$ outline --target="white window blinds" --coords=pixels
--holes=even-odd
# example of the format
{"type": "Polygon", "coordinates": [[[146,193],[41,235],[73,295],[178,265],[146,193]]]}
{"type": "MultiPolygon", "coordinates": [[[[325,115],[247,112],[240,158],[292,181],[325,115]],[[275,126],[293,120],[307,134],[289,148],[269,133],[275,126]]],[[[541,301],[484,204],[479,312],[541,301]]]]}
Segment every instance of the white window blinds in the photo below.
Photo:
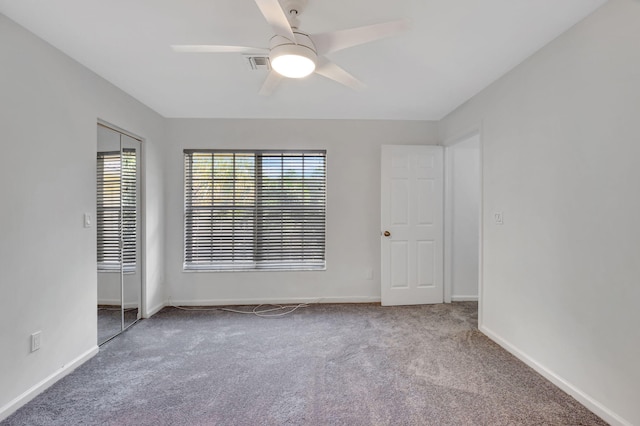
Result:
{"type": "Polygon", "coordinates": [[[125,149],[121,152],[117,151],[111,152],[99,152],[97,158],[97,254],[98,270],[105,271],[120,270],[122,260],[124,272],[131,272],[135,270],[136,262],[136,229],[137,225],[136,210],[136,153],[134,149],[125,149]],[[121,233],[122,235],[122,254],[121,251],[121,233]]]}
{"type": "Polygon", "coordinates": [[[325,151],[247,151],[185,150],[185,237],[184,270],[303,269],[325,269],[326,169],[325,151]]]}

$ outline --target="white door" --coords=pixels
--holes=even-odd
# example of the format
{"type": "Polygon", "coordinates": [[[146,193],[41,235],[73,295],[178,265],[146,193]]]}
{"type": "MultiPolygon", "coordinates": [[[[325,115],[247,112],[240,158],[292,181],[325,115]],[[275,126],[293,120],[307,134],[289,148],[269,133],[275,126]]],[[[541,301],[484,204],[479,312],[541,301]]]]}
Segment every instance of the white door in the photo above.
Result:
{"type": "Polygon", "coordinates": [[[438,146],[418,146],[386,145],[382,147],[381,212],[381,241],[382,255],[381,263],[382,305],[399,305],[443,303],[443,148],[438,146]]]}

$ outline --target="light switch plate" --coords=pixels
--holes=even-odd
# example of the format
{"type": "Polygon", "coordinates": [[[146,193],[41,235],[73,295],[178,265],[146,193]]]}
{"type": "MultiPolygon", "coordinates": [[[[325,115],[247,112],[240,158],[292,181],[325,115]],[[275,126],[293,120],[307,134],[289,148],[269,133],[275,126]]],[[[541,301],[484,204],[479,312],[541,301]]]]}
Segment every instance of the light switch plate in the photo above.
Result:
{"type": "Polygon", "coordinates": [[[495,224],[499,225],[503,225],[503,213],[501,212],[494,212],[494,218],[495,224]]]}
{"type": "Polygon", "coordinates": [[[41,341],[41,331],[34,332],[36,333],[31,334],[31,352],[34,352],[40,349],[41,341]]]}

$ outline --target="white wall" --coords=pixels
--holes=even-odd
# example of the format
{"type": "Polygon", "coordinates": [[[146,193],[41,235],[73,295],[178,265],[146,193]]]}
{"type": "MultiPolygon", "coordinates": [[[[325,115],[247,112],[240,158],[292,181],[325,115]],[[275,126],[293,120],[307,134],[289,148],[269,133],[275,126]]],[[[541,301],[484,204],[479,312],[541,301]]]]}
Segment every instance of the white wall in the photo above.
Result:
{"type": "Polygon", "coordinates": [[[449,274],[448,282],[451,287],[451,297],[453,301],[478,300],[479,235],[480,205],[480,141],[479,134],[475,135],[446,147],[446,194],[447,214],[446,219],[451,221],[445,225],[447,242],[451,246],[448,250],[449,261],[447,261],[445,274],[449,274]]]}
{"type": "Polygon", "coordinates": [[[475,128],[482,128],[484,217],[490,217],[494,211],[504,211],[504,225],[498,226],[486,219],[483,226],[484,246],[481,329],[529,363],[613,424],[640,424],[640,330],[638,318],[640,295],[640,151],[638,119],[640,115],[640,2],[632,0],[613,0],[441,121],[441,140],[450,140],[475,128]]]}
{"type": "Polygon", "coordinates": [[[167,275],[168,293],[171,303],[193,303],[197,304],[314,301],[326,302],[339,301],[366,302],[380,300],[380,148],[382,144],[434,144],[438,141],[436,123],[408,121],[294,120],[247,120],[169,119],[168,124],[168,138],[164,153],[166,157],[167,205],[167,275]],[[186,273],[182,271],[183,247],[183,178],[184,168],[183,152],[185,148],[264,149],[327,149],[327,271],[280,272],[186,273]],[[366,277],[368,268],[374,272],[372,281],[366,277]]]}
{"type": "Polygon", "coordinates": [[[99,117],[146,138],[146,170],[145,177],[147,212],[146,245],[147,253],[146,276],[148,289],[145,302],[147,307],[160,306],[163,300],[163,187],[161,158],[155,146],[162,141],[164,120],[155,113],[0,14],[0,121],[2,153],[0,159],[0,288],[2,292],[0,299],[0,419],[6,416],[44,387],[95,353],[97,336],[96,315],[96,228],[83,228],[83,213],[88,212],[95,216],[96,123],[99,117]],[[30,354],[30,333],[42,330],[42,345],[39,351],[30,354]]]}

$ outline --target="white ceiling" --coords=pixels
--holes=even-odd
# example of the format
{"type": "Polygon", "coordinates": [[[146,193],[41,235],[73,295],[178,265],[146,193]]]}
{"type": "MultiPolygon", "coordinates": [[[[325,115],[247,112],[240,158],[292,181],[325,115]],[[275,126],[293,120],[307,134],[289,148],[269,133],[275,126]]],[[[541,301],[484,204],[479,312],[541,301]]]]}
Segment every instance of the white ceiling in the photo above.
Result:
{"type": "Polygon", "coordinates": [[[301,30],[310,33],[325,32],[404,18],[409,20],[412,29],[402,35],[330,54],[331,59],[365,83],[364,91],[354,91],[315,74],[303,80],[285,80],[271,97],[257,95],[267,71],[251,71],[240,54],[178,54],[170,49],[171,44],[222,44],[267,47],[272,31],[253,0],[0,0],[0,12],[25,27],[165,117],[377,119],[438,120],[603,4],[607,0],[311,0],[301,19],[301,30]]]}

